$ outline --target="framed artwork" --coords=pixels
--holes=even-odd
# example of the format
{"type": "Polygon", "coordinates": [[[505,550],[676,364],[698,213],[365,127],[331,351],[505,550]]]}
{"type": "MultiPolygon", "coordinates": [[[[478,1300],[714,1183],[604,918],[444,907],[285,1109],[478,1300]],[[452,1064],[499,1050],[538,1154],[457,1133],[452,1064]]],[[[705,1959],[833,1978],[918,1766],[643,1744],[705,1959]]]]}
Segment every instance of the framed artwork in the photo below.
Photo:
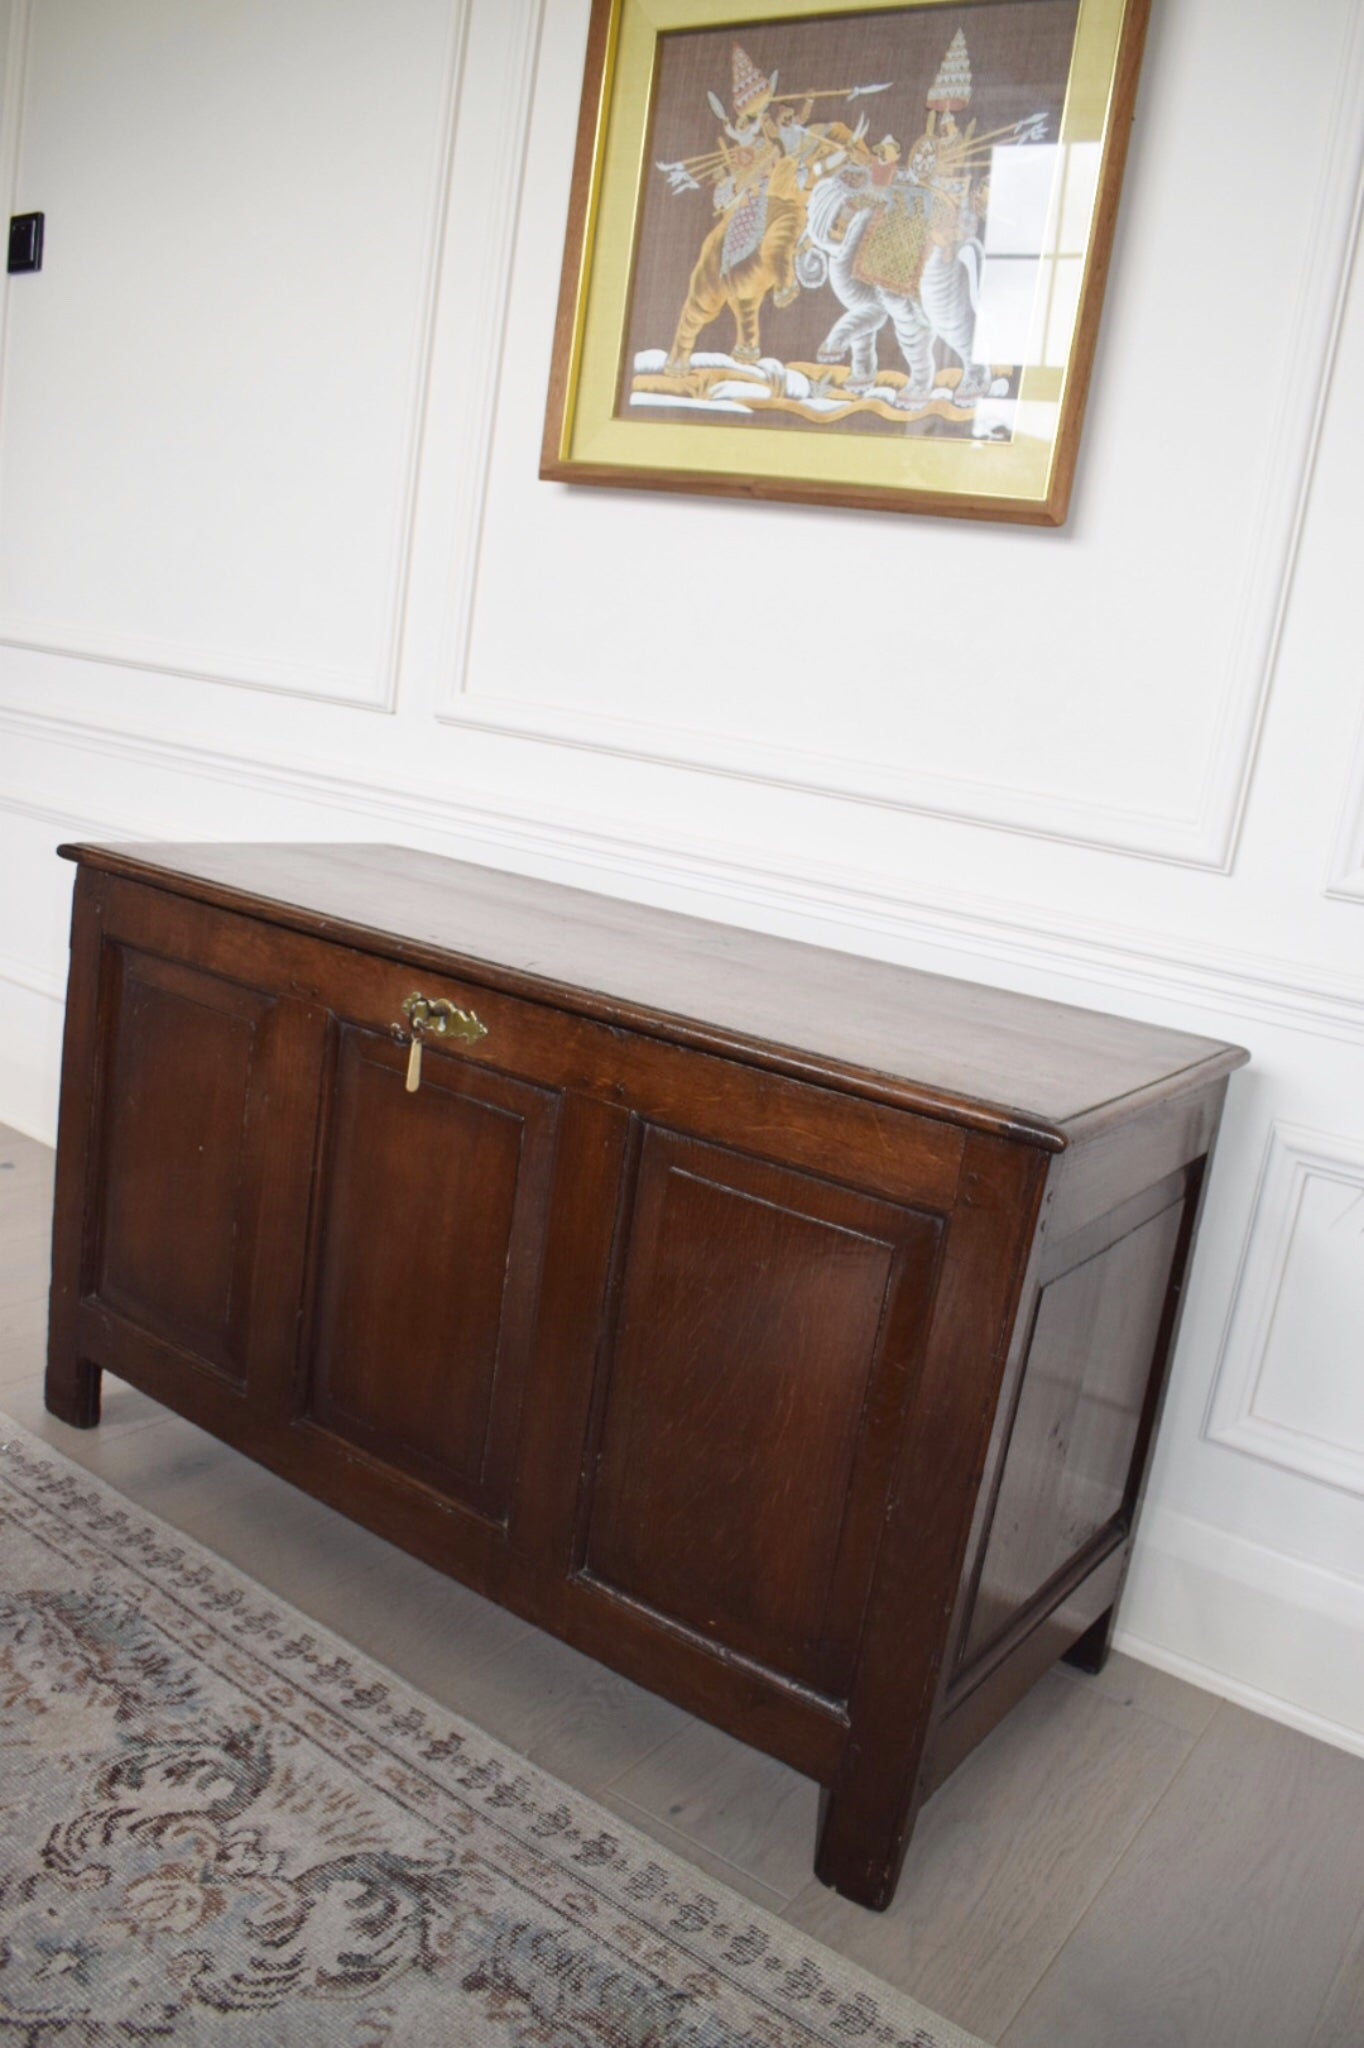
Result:
{"type": "Polygon", "coordinates": [[[630,0],[595,0],[541,473],[549,479],[1055,524],[1067,514],[1150,0],[630,0]]]}

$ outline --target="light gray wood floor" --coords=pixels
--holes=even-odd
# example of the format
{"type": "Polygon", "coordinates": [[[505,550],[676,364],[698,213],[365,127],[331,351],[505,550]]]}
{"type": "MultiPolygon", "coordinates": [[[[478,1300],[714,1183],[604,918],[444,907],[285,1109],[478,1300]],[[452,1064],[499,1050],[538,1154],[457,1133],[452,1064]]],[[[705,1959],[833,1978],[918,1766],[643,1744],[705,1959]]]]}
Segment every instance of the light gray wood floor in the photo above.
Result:
{"type": "Polygon", "coordinates": [[[1364,2041],[1364,1763],[1118,1655],[1099,1679],[1054,1671],[937,1794],[922,1814],[895,1906],[881,1917],[854,1908],[811,1880],[816,1787],[517,1621],[298,1492],[121,1383],[105,1378],[104,1421],[96,1432],[74,1432],[46,1415],[41,1396],[52,1153],[0,1128],[0,1409],[442,1701],[704,1869],[1001,2048],[1360,2048],[1364,2041]]]}

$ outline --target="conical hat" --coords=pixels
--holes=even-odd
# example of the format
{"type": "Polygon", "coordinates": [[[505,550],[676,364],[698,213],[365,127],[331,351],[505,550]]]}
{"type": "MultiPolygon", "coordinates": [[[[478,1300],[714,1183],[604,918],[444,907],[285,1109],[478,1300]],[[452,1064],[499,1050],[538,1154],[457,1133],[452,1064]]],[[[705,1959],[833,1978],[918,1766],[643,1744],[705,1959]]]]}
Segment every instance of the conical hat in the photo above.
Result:
{"type": "Polygon", "coordinates": [[[732,50],[733,104],[736,113],[742,114],[759,112],[769,104],[773,89],[772,81],[765,77],[744,50],[736,43],[732,50]]]}
{"type": "Polygon", "coordinates": [[[970,103],[972,92],[971,68],[964,33],[959,29],[954,35],[926,101],[928,107],[937,111],[961,110],[970,103]]]}

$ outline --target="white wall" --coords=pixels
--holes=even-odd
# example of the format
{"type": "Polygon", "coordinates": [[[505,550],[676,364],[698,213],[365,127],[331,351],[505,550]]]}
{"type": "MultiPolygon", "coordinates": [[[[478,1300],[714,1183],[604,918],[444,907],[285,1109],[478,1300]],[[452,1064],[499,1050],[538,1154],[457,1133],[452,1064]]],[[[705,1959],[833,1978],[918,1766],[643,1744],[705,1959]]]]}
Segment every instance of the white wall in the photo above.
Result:
{"type": "Polygon", "coordinates": [[[548,487],[535,479],[588,0],[5,0],[4,210],[47,210],[46,269],[7,283],[0,413],[0,1119],[53,1134],[69,871],[51,857],[60,836],[392,838],[1236,1039],[1256,1056],[1234,1086],[1124,1627],[1137,1652],[1364,1749],[1364,1412],[1360,1399],[1364,1177],[1364,746],[1356,617],[1364,440],[1364,283],[1351,277],[1364,123],[1364,13],[1359,0],[1158,0],[1074,509],[1061,534],[548,487]]]}

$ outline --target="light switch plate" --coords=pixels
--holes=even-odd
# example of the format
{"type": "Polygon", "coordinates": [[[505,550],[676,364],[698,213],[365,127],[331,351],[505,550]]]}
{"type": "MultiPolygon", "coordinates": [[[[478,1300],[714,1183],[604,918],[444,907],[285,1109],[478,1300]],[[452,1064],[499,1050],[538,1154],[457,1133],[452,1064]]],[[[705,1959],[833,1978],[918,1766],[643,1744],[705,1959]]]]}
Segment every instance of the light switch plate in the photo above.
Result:
{"type": "Polygon", "coordinates": [[[39,271],[42,266],[44,231],[44,213],[38,212],[13,216],[10,220],[7,271],[12,274],[39,271]]]}

